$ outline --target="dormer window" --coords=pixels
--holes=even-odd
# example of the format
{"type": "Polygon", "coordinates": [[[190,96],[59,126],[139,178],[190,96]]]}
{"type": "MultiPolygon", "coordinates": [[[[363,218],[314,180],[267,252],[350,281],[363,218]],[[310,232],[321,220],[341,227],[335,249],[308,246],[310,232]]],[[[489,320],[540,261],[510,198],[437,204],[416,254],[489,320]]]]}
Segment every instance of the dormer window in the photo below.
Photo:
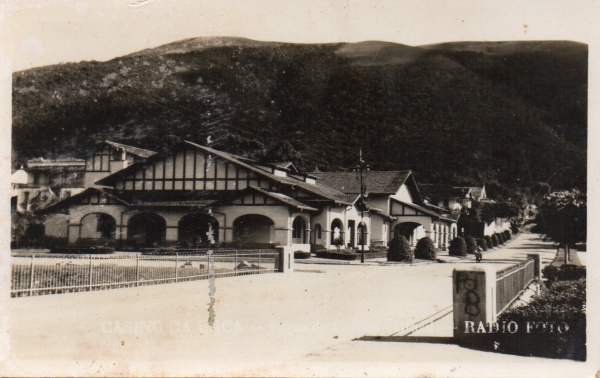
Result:
{"type": "Polygon", "coordinates": [[[114,149],[116,150],[113,150],[112,159],[114,161],[123,161],[124,159],[124,151],[118,149],[114,149]]]}

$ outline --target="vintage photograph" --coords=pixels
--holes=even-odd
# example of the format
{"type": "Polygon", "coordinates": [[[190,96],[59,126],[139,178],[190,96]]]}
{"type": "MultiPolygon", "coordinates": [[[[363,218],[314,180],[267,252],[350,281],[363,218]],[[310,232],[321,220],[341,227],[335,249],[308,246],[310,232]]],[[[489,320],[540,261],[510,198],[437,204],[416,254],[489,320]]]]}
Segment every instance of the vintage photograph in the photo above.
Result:
{"type": "Polygon", "coordinates": [[[587,303],[596,271],[588,251],[588,146],[591,52],[597,39],[591,26],[592,1],[581,7],[554,2],[521,4],[371,1],[210,2],[142,0],[85,1],[6,1],[0,4],[0,26],[7,31],[1,60],[4,90],[5,171],[11,183],[4,196],[6,233],[2,262],[4,288],[0,314],[0,376],[312,376],[593,377],[598,368],[594,318],[587,303]]]}

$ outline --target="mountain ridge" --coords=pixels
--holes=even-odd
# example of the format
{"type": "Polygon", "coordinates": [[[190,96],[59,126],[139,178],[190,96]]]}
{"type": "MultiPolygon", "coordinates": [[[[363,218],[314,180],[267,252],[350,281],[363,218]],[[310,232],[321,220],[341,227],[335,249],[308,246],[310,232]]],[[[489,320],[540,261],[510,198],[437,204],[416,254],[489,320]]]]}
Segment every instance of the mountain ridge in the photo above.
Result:
{"type": "Polygon", "coordinates": [[[561,167],[573,165],[575,172],[566,180],[584,188],[587,144],[587,48],[578,43],[559,41],[490,43],[486,42],[451,43],[440,46],[410,46],[380,41],[322,44],[294,44],[221,37],[183,40],[103,62],[83,62],[30,69],[13,74],[13,166],[30,157],[70,155],[81,156],[103,138],[153,149],[164,144],[165,133],[201,143],[210,135],[217,147],[261,160],[296,161],[304,170],[349,168],[355,165],[359,147],[375,169],[412,169],[422,180],[455,183],[495,182],[507,186],[544,181],[561,167]]]}

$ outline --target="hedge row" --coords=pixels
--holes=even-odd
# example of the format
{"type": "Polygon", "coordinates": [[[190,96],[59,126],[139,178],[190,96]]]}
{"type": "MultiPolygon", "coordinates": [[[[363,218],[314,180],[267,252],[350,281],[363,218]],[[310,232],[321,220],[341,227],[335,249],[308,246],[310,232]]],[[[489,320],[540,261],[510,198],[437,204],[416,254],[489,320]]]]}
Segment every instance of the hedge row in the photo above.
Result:
{"type": "Polygon", "coordinates": [[[311,253],[310,252],[300,251],[300,250],[294,252],[294,259],[308,259],[311,257],[311,253]]]}
{"type": "Polygon", "coordinates": [[[539,296],[532,299],[528,305],[512,308],[503,313],[498,320],[498,324],[508,324],[513,321],[517,326],[515,333],[498,333],[490,334],[490,345],[494,345],[497,351],[501,352],[521,355],[569,359],[586,361],[586,279],[575,280],[556,281],[539,296]]]}
{"type": "Polygon", "coordinates": [[[339,260],[348,260],[350,261],[358,259],[360,255],[355,253],[354,251],[346,250],[339,250],[341,251],[333,250],[321,250],[323,251],[316,252],[316,256],[320,258],[334,259],[339,260]]]}
{"type": "Polygon", "coordinates": [[[77,246],[71,245],[73,246],[51,246],[49,253],[70,254],[113,254],[115,251],[115,249],[111,247],[95,246],[77,246]]]}
{"type": "Polygon", "coordinates": [[[583,266],[578,266],[571,264],[565,264],[559,267],[552,265],[546,266],[542,271],[543,276],[546,280],[545,284],[548,288],[552,287],[555,282],[559,281],[578,280],[586,277],[586,268],[583,266]]]}

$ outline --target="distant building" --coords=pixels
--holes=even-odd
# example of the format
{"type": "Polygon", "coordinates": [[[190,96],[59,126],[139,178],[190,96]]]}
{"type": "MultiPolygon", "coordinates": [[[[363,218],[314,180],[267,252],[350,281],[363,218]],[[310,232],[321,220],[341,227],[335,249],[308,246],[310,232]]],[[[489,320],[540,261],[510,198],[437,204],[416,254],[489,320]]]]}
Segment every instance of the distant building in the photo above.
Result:
{"type": "Polygon", "coordinates": [[[12,197],[17,197],[13,200],[16,204],[16,212],[32,211],[32,202],[42,194],[48,193],[61,200],[82,192],[87,188],[94,186],[95,182],[134,163],[142,160],[156,153],[146,150],[109,141],[105,141],[85,159],[46,159],[42,158],[27,160],[26,166],[14,172],[11,177],[12,197]]]}
{"type": "Polygon", "coordinates": [[[11,195],[14,199],[16,206],[15,210],[19,212],[32,211],[32,202],[43,192],[49,192],[61,199],[77,193],[83,191],[83,179],[85,168],[85,161],[80,159],[33,159],[26,162],[26,166],[14,172],[11,177],[11,187],[12,191],[11,195]]]}
{"type": "MultiPolygon", "coordinates": [[[[364,180],[368,196],[366,201],[372,215],[371,220],[371,238],[375,243],[386,245],[388,241],[397,235],[405,236],[413,246],[421,238],[427,236],[431,237],[436,247],[447,248],[449,241],[457,235],[456,220],[428,208],[422,199],[420,191],[411,171],[370,171],[365,173],[364,180]]],[[[355,172],[312,172],[322,183],[350,195],[360,195],[360,184],[355,172]]]]}

